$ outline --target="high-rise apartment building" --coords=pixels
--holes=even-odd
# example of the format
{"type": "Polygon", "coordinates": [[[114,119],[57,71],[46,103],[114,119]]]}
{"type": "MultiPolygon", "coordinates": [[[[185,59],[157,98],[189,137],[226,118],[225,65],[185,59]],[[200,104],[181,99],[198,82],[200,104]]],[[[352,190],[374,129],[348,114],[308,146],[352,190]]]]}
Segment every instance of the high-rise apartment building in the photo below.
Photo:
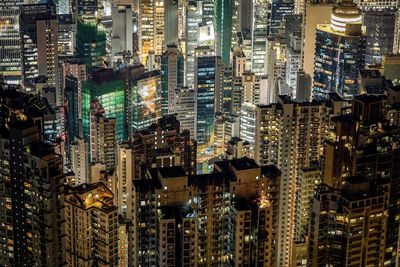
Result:
{"type": "Polygon", "coordinates": [[[74,176],[74,180],[70,181],[69,185],[76,186],[84,183],[88,183],[89,173],[89,161],[88,157],[87,152],[88,145],[83,138],[76,138],[71,144],[70,152],[69,156],[70,160],[71,171],[72,171],[74,176]]]}
{"type": "Polygon", "coordinates": [[[277,221],[273,219],[276,215],[279,202],[279,170],[274,166],[259,167],[254,161],[246,158],[229,161],[223,161],[215,164],[214,173],[203,175],[194,175],[188,176],[181,167],[170,167],[151,169],[147,172],[147,179],[134,181],[133,194],[133,200],[135,208],[135,219],[132,226],[135,231],[133,236],[132,265],[156,265],[162,263],[168,266],[197,266],[218,265],[237,266],[241,265],[254,266],[274,266],[276,258],[275,230],[277,221]]]}
{"type": "Polygon", "coordinates": [[[365,27],[361,25],[362,20],[361,11],[356,5],[350,1],[346,0],[341,2],[332,9],[331,24],[321,24],[317,25],[315,53],[313,91],[313,99],[326,99],[331,92],[335,92],[346,99],[351,99],[357,92],[357,74],[358,70],[363,68],[365,63],[365,54],[366,38],[365,27]]]}
{"type": "Polygon", "coordinates": [[[348,177],[343,185],[343,190],[334,190],[333,188],[321,186],[313,201],[311,221],[310,226],[312,239],[310,241],[308,266],[352,266],[356,265],[365,266],[385,266],[385,243],[389,228],[388,221],[389,192],[390,190],[389,181],[376,179],[372,180],[368,180],[363,177],[348,177]]]}
{"type": "Polygon", "coordinates": [[[118,145],[117,158],[117,176],[119,181],[118,196],[118,202],[120,205],[120,212],[126,218],[132,218],[133,207],[131,202],[132,180],[139,180],[144,178],[148,168],[154,167],[175,166],[182,166],[188,174],[194,174],[196,167],[196,142],[190,138],[189,132],[185,130],[181,131],[180,123],[173,114],[161,118],[149,127],[135,132],[129,141],[118,145]]]}
{"type": "Polygon", "coordinates": [[[119,266],[118,242],[119,232],[118,209],[114,202],[114,195],[102,182],[90,184],[82,184],[76,187],[67,187],[65,195],[65,226],[66,234],[64,238],[66,254],[66,266],[119,266]]]}
{"type": "Polygon", "coordinates": [[[116,159],[116,118],[108,117],[110,118],[105,117],[105,113],[104,109],[101,104],[97,101],[93,101],[91,104],[90,113],[90,127],[89,136],[90,134],[89,143],[89,158],[91,163],[101,163],[106,165],[107,170],[115,169],[116,159]]]}
{"type": "MultiPolygon", "coordinates": [[[[385,107],[382,98],[374,95],[360,95],[353,99],[352,106],[349,113],[345,112],[338,116],[332,118],[330,127],[330,131],[327,137],[325,152],[325,160],[323,182],[332,188],[342,190],[344,184],[348,179],[348,177],[360,177],[365,181],[386,184],[390,182],[389,197],[381,197],[390,203],[383,202],[388,209],[380,216],[387,217],[387,224],[386,228],[391,230],[387,232],[386,239],[386,244],[381,244],[381,249],[384,249],[384,257],[378,248],[375,248],[380,257],[373,257],[380,260],[378,266],[382,266],[384,261],[386,266],[395,266],[397,260],[398,234],[398,227],[399,223],[398,219],[399,209],[397,202],[399,198],[398,191],[400,173],[393,163],[398,162],[400,155],[399,142],[400,130],[398,126],[385,119],[385,107]]],[[[395,99],[395,91],[392,91],[393,95],[389,97],[392,104],[395,99]]],[[[358,250],[357,246],[350,246],[349,250],[358,250]]],[[[376,204],[371,202],[360,207],[368,206],[376,204]]],[[[370,184],[374,187],[378,189],[378,185],[370,184]]],[[[383,230],[376,229],[380,232],[383,230]]]]}
{"type": "MultiPolygon", "coordinates": [[[[298,193],[301,192],[302,185],[301,168],[312,167],[312,162],[320,160],[323,155],[324,139],[326,134],[328,117],[328,108],[325,103],[311,102],[297,103],[292,101],[286,96],[280,96],[277,104],[273,104],[264,106],[260,106],[255,109],[254,120],[251,124],[255,126],[254,147],[254,155],[256,162],[262,165],[267,164],[274,164],[279,167],[282,173],[281,177],[280,198],[279,221],[280,229],[278,229],[278,266],[289,266],[292,259],[293,239],[298,238],[300,224],[299,217],[300,217],[301,205],[298,193]]],[[[245,137],[241,135],[242,140],[245,137]]]]}
{"type": "Polygon", "coordinates": [[[39,76],[45,76],[48,84],[55,87],[58,87],[58,80],[59,70],[58,59],[57,18],[55,5],[51,3],[46,4],[33,4],[20,6],[20,15],[19,19],[20,23],[21,44],[21,53],[22,79],[25,90],[28,92],[34,91],[35,79],[39,76]]]}
{"type": "Polygon", "coordinates": [[[1,110],[1,167],[0,171],[1,197],[1,213],[0,217],[2,221],[0,228],[2,238],[0,242],[0,264],[6,266],[37,266],[62,265],[64,261],[62,251],[63,245],[62,241],[63,219],[62,211],[63,201],[63,187],[65,180],[63,173],[63,167],[62,156],[54,152],[54,148],[42,141],[43,127],[43,114],[37,102],[29,100],[28,96],[15,90],[18,89],[1,85],[1,92],[2,103],[1,110]]]}

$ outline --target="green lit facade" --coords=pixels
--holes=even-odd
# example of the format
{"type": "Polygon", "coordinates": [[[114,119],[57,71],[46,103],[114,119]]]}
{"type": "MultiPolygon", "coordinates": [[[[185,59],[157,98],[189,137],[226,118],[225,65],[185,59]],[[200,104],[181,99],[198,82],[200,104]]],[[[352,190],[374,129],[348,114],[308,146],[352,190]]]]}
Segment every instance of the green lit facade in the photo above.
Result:
{"type": "Polygon", "coordinates": [[[106,54],[106,32],[99,30],[95,24],[85,23],[81,20],[78,20],[77,25],[77,39],[76,46],[77,56],[82,59],[87,66],[103,66],[103,58],[106,54]]]}
{"type": "Polygon", "coordinates": [[[90,128],[89,121],[90,123],[90,104],[92,100],[98,99],[104,109],[107,118],[116,118],[116,140],[119,141],[126,139],[125,126],[124,120],[125,116],[125,84],[124,80],[113,80],[108,82],[100,84],[95,82],[91,81],[84,83],[82,91],[82,114],[83,136],[87,140],[89,136],[90,128]]]}
{"type": "Polygon", "coordinates": [[[223,63],[228,64],[230,60],[231,39],[232,35],[232,20],[233,12],[232,14],[233,6],[233,0],[220,0],[214,2],[214,23],[216,38],[216,49],[217,55],[221,56],[223,63]]]}

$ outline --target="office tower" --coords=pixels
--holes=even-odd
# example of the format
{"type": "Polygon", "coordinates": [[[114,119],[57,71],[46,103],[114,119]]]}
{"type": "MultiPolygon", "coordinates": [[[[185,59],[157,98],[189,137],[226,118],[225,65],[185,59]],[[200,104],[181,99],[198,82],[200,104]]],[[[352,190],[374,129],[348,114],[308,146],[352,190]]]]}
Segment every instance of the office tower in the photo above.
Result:
{"type": "Polygon", "coordinates": [[[309,75],[313,78],[314,70],[314,65],[316,42],[316,32],[318,24],[324,24],[329,23],[332,11],[332,5],[329,1],[325,4],[314,4],[309,2],[305,3],[305,8],[302,26],[303,30],[302,39],[303,46],[302,48],[303,68],[305,73],[309,75]]]}
{"type": "Polygon", "coordinates": [[[299,71],[297,76],[296,83],[296,101],[299,102],[303,102],[310,101],[311,99],[311,76],[307,74],[303,71],[299,71]]]}
{"type": "Polygon", "coordinates": [[[363,15],[363,23],[366,28],[366,44],[365,59],[365,63],[369,65],[378,64],[382,64],[382,58],[384,55],[391,54],[393,50],[394,37],[395,23],[395,10],[389,10],[375,11],[366,11],[363,15]]]}
{"type": "Polygon", "coordinates": [[[58,29],[58,53],[60,58],[72,57],[75,53],[76,39],[76,34],[74,22],[73,17],[71,14],[63,14],[61,15],[57,15],[58,29]]]}
{"type": "Polygon", "coordinates": [[[271,2],[264,0],[256,0],[253,5],[253,22],[251,34],[251,71],[257,75],[261,75],[265,74],[265,68],[264,64],[265,60],[265,52],[268,51],[267,48],[266,38],[268,37],[270,24],[269,26],[271,7],[271,2]]]}
{"type": "Polygon", "coordinates": [[[255,161],[261,165],[274,164],[282,171],[281,179],[280,204],[279,213],[278,246],[277,254],[278,266],[290,266],[292,260],[293,240],[301,239],[299,229],[302,222],[297,218],[301,217],[301,203],[299,197],[303,184],[300,170],[307,167],[311,167],[313,162],[320,160],[323,155],[324,141],[330,109],[325,102],[310,102],[298,103],[291,101],[289,96],[279,96],[278,103],[258,106],[250,106],[245,111],[246,102],[242,107],[240,138],[250,143],[255,161]]]}
{"type": "Polygon", "coordinates": [[[114,59],[113,58],[113,63],[120,59],[124,62],[131,63],[129,58],[133,53],[133,47],[132,16],[132,7],[129,5],[123,6],[120,5],[112,7],[112,29],[111,46],[112,48],[111,55],[114,59]]]}
{"type": "Polygon", "coordinates": [[[196,101],[197,107],[196,105],[195,134],[195,138],[200,146],[203,145],[206,147],[212,143],[214,122],[214,114],[216,109],[215,104],[215,97],[221,89],[221,82],[222,78],[221,71],[221,58],[211,54],[207,55],[199,55],[196,57],[195,70],[195,78],[194,82],[195,86],[196,101]]]}
{"type": "Polygon", "coordinates": [[[285,40],[286,38],[287,48],[286,54],[287,60],[285,74],[286,74],[285,79],[286,82],[289,87],[293,88],[293,91],[296,91],[297,87],[297,75],[299,71],[302,67],[302,58],[301,54],[302,46],[302,31],[301,27],[302,23],[302,15],[291,15],[285,17],[286,29],[285,40]]]}
{"type": "Polygon", "coordinates": [[[147,72],[135,81],[133,82],[132,89],[132,131],[140,130],[147,127],[156,122],[161,115],[161,75],[160,71],[156,70],[155,71],[147,72]]]}
{"type": "Polygon", "coordinates": [[[167,262],[172,266],[222,265],[233,266],[243,265],[254,266],[275,266],[276,252],[274,231],[276,227],[275,217],[279,203],[279,170],[274,166],[259,167],[254,161],[247,158],[224,161],[215,164],[213,173],[204,175],[187,175],[181,167],[169,167],[150,169],[147,174],[147,179],[134,181],[133,188],[133,200],[135,207],[141,208],[139,213],[137,208],[132,226],[135,231],[132,237],[132,265],[155,265],[167,262]],[[258,187],[258,191],[248,189],[258,187]]]}
{"type": "Polygon", "coordinates": [[[195,131],[195,111],[196,109],[195,94],[194,90],[187,87],[178,87],[175,91],[174,101],[173,105],[174,109],[174,114],[176,114],[177,119],[180,123],[181,130],[188,130],[190,133],[190,138],[194,139],[195,131]]]}
{"type": "Polygon", "coordinates": [[[89,140],[90,146],[89,152],[90,156],[90,163],[97,163],[99,162],[106,165],[107,170],[113,169],[115,168],[116,140],[116,118],[106,117],[105,110],[99,102],[95,100],[91,102],[90,113],[90,136],[89,140]]]}
{"type": "Polygon", "coordinates": [[[2,223],[0,227],[1,237],[0,264],[6,266],[62,265],[63,261],[62,246],[61,242],[63,217],[61,211],[63,204],[63,186],[65,179],[62,168],[62,157],[54,152],[53,147],[42,142],[42,130],[43,114],[35,101],[29,102],[27,95],[17,92],[15,88],[6,87],[2,85],[1,90],[2,105],[1,110],[1,167],[0,171],[1,197],[1,203],[2,223]]]}
{"type": "MultiPolygon", "coordinates": [[[[165,39],[164,46],[166,47],[173,44],[177,45],[179,44],[179,40],[184,38],[183,31],[179,28],[184,28],[183,21],[184,15],[179,12],[179,2],[183,2],[185,1],[165,0],[164,3],[164,41],[165,39]],[[181,25],[178,25],[180,21],[181,25]]],[[[186,5],[185,8],[186,10],[186,5]]]]}
{"type": "Polygon", "coordinates": [[[269,20],[270,20],[269,31],[269,36],[278,36],[285,28],[285,23],[286,17],[292,15],[294,10],[295,4],[293,1],[277,0],[273,0],[271,4],[271,12],[269,20]]]}
{"type": "Polygon", "coordinates": [[[85,23],[93,24],[97,24],[98,15],[100,15],[96,12],[98,11],[98,1],[96,0],[73,0],[71,1],[72,13],[74,17],[75,23],[80,19],[85,23]]]}
{"type": "Polygon", "coordinates": [[[215,1],[214,6],[214,22],[216,41],[215,39],[216,55],[221,56],[222,63],[227,64],[229,63],[230,59],[232,28],[233,0],[222,0],[220,1],[215,1]]]}
{"type": "Polygon", "coordinates": [[[268,76],[268,89],[270,93],[269,96],[269,103],[276,103],[278,94],[291,94],[290,89],[285,92],[280,91],[279,84],[285,81],[286,73],[286,64],[288,63],[286,54],[287,50],[287,45],[286,40],[280,37],[272,37],[267,39],[267,55],[265,63],[266,67],[266,73],[268,76]]]}
{"type": "Polygon", "coordinates": [[[70,162],[71,170],[74,175],[74,180],[70,181],[70,185],[75,186],[85,183],[88,183],[89,171],[89,164],[87,152],[87,144],[83,138],[78,137],[71,143],[70,162]]]}
{"type": "Polygon", "coordinates": [[[189,87],[194,87],[195,63],[195,50],[198,45],[199,25],[202,21],[202,1],[189,1],[187,10],[186,19],[187,20],[186,25],[186,44],[185,67],[185,85],[189,87]]]}
{"type": "Polygon", "coordinates": [[[119,227],[118,216],[118,208],[114,204],[114,195],[103,183],[85,184],[74,187],[67,187],[65,197],[65,224],[66,234],[65,238],[66,262],[67,266],[89,266],[94,264],[98,266],[118,266],[118,231],[119,227]]]}
{"type": "Polygon", "coordinates": [[[89,141],[90,131],[90,114],[91,104],[93,100],[98,100],[104,109],[106,118],[116,118],[116,140],[119,141],[125,140],[127,136],[129,125],[126,125],[126,118],[129,107],[126,104],[125,98],[126,98],[126,81],[117,75],[120,73],[115,72],[111,69],[100,69],[92,74],[92,78],[83,83],[82,88],[82,114],[83,136],[87,142],[89,141]]]}
{"type": "Polygon", "coordinates": [[[164,50],[165,50],[164,37],[164,31],[165,33],[164,24],[164,0],[154,0],[155,4],[154,19],[154,28],[155,33],[154,40],[154,49],[155,55],[160,56],[161,56],[164,50]]]}
{"type": "Polygon", "coordinates": [[[56,12],[54,4],[47,4],[22,5],[20,12],[21,54],[22,78],[24,88],[28,93],[34,90],[35,77],[42,76],[47,78],[47,84],[56,87],[58,86],[58,57],[57,26],[57,21],[56,12]]]}
{"type": "Polygon", "coordinates": [[[184,82],[184,59],[181,53],[176,45],[168,45],[167,50],[163,54],[161,60],[161,114],[163,115],[170,114],[174,113],[175,91],[177,88],[183,86],[184,82]]]}
{"type": "Polygon", "coordinates": [[[145,65],[150,52],[154,52],[156,56],[161,56],[163,50],[164,28],[164,1],[158,0],[143,0],[139,2],[139,14],[138,27],[139,49],[140,58],[141,62],[145,65]]]}
{"type": "Polygon", "coordinates": [[[88,67],[95,66],[104,66],[104,58],[106,54],[106,33],[102,30],[97,27],[96,24],[91,24],[86,22],[82,19],[78,19],[77,24],[77,38],[76,45],[77,57],[81,59],[88,67]]]}
{"type": "Polygon", "coordinates": [[[391,80],[394,85],[399,85],[400,83],[400,55],[395,55],[392,54],[388,55],[384,55],[382,65],[383,69],[383,75],[386,79],[391,80]]]}
{"type": "Polygon", "coordinates": [[[20,38],[19,21],[18,19],[20,11],[18,4],[22,4],[24,2],[21,0],[5,0],[0,3],[0,24],[4,26],[2,26],[0,32],[1,37],[0,42],[0,74],[7,83],[19,83],[21,80],[21,55],[20,38]]]}
{"type": "Polygon", "coordinates": [[[118,192],[123,192],[118,195],[118,202],[120,205],[120,212],[124,218],[131,219],[134,211],[132,204],[131,194],[132,190],[132,181],[137,180],[144,179],[147,169],[154,167],[173,166],[182,166],[188,174],[194,174],[196,169],[196,143],[190,137],[189,132],[185,130],[181,131],[179,122],[174,115],[169,115],[163,117],[149,127],[135,132],[130,141],[118,145],[118,149],[117,154],[118,158],[117,162],[118,192]]]}
{"type": "Polygon", "coordinates": [[[365,61],[365,45],[366,40],[365,29],[361,23],[361,10],[353,3],[346,0],[341,2],[332,9],[331,24],[321,24],[317,25],[314,69],[313,96],[314,99],[326,99],[329,93],[336,92],[345,99],[349,99],[357,93],[357,86],[356,82],[358,69],[363,69],[365,61]]]}

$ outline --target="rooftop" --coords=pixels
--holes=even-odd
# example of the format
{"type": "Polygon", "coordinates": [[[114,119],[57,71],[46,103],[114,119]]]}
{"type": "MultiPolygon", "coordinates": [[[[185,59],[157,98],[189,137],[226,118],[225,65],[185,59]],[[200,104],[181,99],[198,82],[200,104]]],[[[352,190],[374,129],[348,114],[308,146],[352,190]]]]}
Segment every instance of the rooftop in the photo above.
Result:
{"type": "Polygon", "coordinates": [[[117,207],[113,205],[113,199],[114,195],[107,187],[107,186],[100,182],[92,184],[82,184],[76,187],[68,188],[65,198],[66,202],[79,208],[87,210],[94,208],[98,209],[104,212],[108,212],[113,211],[117,209],[117,207]]]}

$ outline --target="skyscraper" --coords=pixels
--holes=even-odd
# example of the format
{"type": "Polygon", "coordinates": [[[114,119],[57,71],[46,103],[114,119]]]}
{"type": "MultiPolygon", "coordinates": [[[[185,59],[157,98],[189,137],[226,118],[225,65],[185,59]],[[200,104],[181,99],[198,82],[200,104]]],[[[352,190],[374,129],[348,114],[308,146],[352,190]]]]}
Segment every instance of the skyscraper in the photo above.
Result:
{"type": "Polygon", "coordinates": [[[6,82],[11,83],[19,83],[21,80],[21,55],[19,23],[19,17],[20,9],[17,4],[23,4],[23,0],[5,0],[0,3],[0,23],[2,26],[0,32],[1,37],[0,40],[0,74],[6,82]]]}
{"type": "Polygon", "coordinates": [[[63,200],[63,186],[65,182],[62,166],[62,156],[54,152],[54,147],[43,142],[43,129],[41,124],[44,119],[40,103],[33,99],[29,100],[28,96],[15,90],[18,88],[12,88],[1,85],[1,99],[2,103],[1,110],[1,155],[0,182],[2,189],[0,197],[3,204],[1,205],[2,221],[0,232],[3,237],[0,243],[0,264],[6,266],[62,265],[63,261],[62,242],[63,216],[62,212],[63,200]]]}
{"type": "Polygon", "coordinates": [[[157,119],[161,117],[161,75],[160,71],[156,70],[154,71],[146,72],[146,73],[133,82],[132,89],[132,126],[131,124],[132,131],[143,129],[149,126],[157,121],[157,119]]]}
{"type": "Polygon", "coordinates": [[[29,92],[34,91],[35,79],[39,76],[43,76],[47,78],[47,83],[52,86],[58,87],[58,55],[57,24],[56,9],[54,4],[49,3],[45,4],[21,5],[20,22],[21,44],[22,74],[23,82],[26,91],[29,92]]]}
{"type": "Polygon", "coordinates": [[[331,92],[335,92],[346,99],[351,99],[351,97],[357,93],[357,84],[356,82],[358,69],[362,69],[365,63],[365,48],[366,44],[365,29],[361,23],[361,11],[355,4],[348,0],[341,2],[332,9],[331,24],[321,24],[317,25],[315,56],[313,91],[313,99],[326,99],[331,92]]]}
{"type": "Polygon", "coordinates": [[[221,57],[222,63],[226,64],[229,63],[230,59],[231,42],[232,30],[233,0],[223,0],[219,1],[214,1],[214,23],[216,40],[215,44],[216,48],[216,54],[221,57]]]}
{"type": "Polygon", "coordinates": [[[278,223],[273,219],[276,215],[279,202],[279,171],[274,165],[259,167],[254,161],[247,158],[215,163],[213,174],[187,176],[181,167],[169,167],[150,169],[147,173],[147,179],[134,181],[132,202],[138,208],[134,210],[136,220],[132,226],[135,231],[132,237],[134,241],[131,257],[133,265],[154,265],[167,262],[169,266],[181,265],[186,266],[218,265],[237,266],[241,264],[251,266],[276,266],[276,247],[274,231],[278,223]],[[253,187],[258,188],[257,192],[248,189],[253,187]]]}
{"type": "Polygon", "coordinates": [[[101,163],[105,165],[108,170],[114,169],[116,162],[116,118],[109,117],[105,117],[105,111],[99,101],[95,101],[91,102],[90,115],[90,124],[89,153],[90,157],[89,158],[91,163],[101,163]]]}
{"type": "Polygon", "coordinates": [[[394,38],[395,30],[395,14],[394,10],[387,9],[378,11],[375,10],[371,11],[366,11],[363,16],[363,23],[366,28],[366,40],[365,63],[368,64],[381,64],[383,56],[392,53],[393,49],[394,38]]]}
{"type": "Polygon", "coordinates": [[[104,66],[104,58],[106,54],[106,33],[102,30],[98,28],[96,24],[93,24],[84,20],[79,18],[76,25],[77,29],[77,38],[76,45],[77,57],[83,60],[83,61],[88,67],[95,66],[101,67],[104,66]]]}
{"type": "Polygon", "coordinates": [[[90,113],[92,100],[93,101],[97,99],[104,109],[106,118],[116,118],[116,140],[121,141],[125,139],[128,132],[129,125],[125,124],[129,106],[127,106],[125,101],[126,83],[118,74],[111,69],[101,69],[92,74],[92,79],[85,82],[82,87],[82,114],[83,136],[87,142],[89,140],[91,123],[90,122],[90,113]]]}
{"type": "Polygon", "coordinates": [[[83,184],[76,187],[68,187],[65,196],[65,224],[66,234],[65,238],[66,258],[66,262],[67,266],[89,266],[93,264],[100,266],[119,266],[118,261],[119,257],[118,252],[118,233],[119,227],[117,208],[114,204],[114,194],[102,183],[96,183],[92,184],[83,184]]]}
{"type": "Polygon", "coordinates": [[[119,5],[112,7],[112,21],[113,19],[112,28],[112,33],[111,48],[112,46],[111,56],[114,57],[114,62],[122,58],[122,60],[128,63],[130,62],[129,58],[133,55],[133,47],[132,16],[132,8],[130,5],[124,6],[119,5]]]}
{"type": "Polygon", "coordinates": [[[251,49],[251,71],[258,75],[262,75],[265,74],[265,52],[267,49],[266,39],[269,33],[269,21],[271,9],[271,2],[264,0],[255,0],[253,6],[253,22],[251,36],[251,42],[252,40],[251,49]]]}
{"type": "Polygon", "coordinates": [[[195,118],[196,125],[195,138],[199,145],[203,145],[206,147],[212,143],[213,134],[214,128],[215,96],[222,88],[221,83],[222,78],[221,71],[221,58],[211,54],[207,55],[198,55],[196,59],[195,70],[195,82],[196,104],[196,120],[195,118]]]}
{"type": "Polygon", "coordinates": [[[195,64],[195,50],[198,45],[199,25],[202,21],[202,1],[189,1],[187,10],[186,19],[186,43],[185,66],[185,85],[191,88],[194,88],[195,64]]]}
{"type": "Polygon", "coordinates": [[[167,50],[163,54],[161,60],[161,114],[163,115],[170,114],[174,113],[175,91],[177,88],[183,86],[184,82],[184,59],[177,46],[175,45],[168,45],[167,50]]]}

